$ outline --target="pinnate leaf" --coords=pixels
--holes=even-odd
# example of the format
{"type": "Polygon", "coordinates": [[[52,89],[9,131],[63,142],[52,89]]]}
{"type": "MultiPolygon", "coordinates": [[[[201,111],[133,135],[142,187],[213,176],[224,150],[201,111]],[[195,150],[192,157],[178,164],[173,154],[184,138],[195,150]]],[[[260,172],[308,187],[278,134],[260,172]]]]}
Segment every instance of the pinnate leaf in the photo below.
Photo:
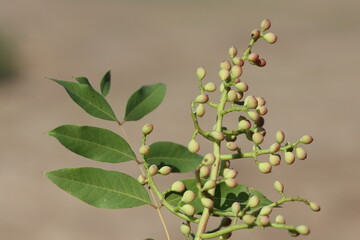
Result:
{"type": "Polygon", "coordinates": [[[117,121],[117,119],[112,109],[108,103],[103,96],[96,91],[90,86],[86,84],[65,81],[53,79],[51,79],[59,84],[64,87],[71,98],[84,110],[91,115],[98,118],[106,120],[117,121]]]}
{"type": "Polygon", "coordinates": [[[166,92],[166,85],[161,83],[156,84],[148,85],[143,86],[132,94],[129,99],[127,103],[124,121],[134,121],[139,120],[159,106],[163,100],[166,92]]]}
{"type": "Polygon", "coordinates": [[[181,172],[181,173],[194,171],[196,167],[200,164],[203,158],[202,156],[198,154],[192,153],[185,147],[181,145],[175,143],[169,142],[157,142],[150,145],[150,151],[146,156],[145,154],[145,159],[150,165],[153,164],[157,165],[159,169],[163,166],[169,166],[172,168],[172,172],[181,172]]]}
{"type": "Polygon", "coordinates": [[[48,132],[48,135],[52,136],[58,139],[59,142],[68,149],[73,152],[90,159],[103,162],[116,163],[123,162],[136,159],[136,157],[130,146],[123,138],[111,131],[106,129],[88,126],[63,125],[48,132]]]}
{"type": "Polygon", "coordinates": [[[86,167],[84,168],[69,168],[61,169],[45,173],[46,176],[56,185],[68,193],[84,202],[96,207],[101,208],[114,209],[129,208],[152,203],[147,192],[143,186],[135,179],[130,176],[120,172],[104,170],[97,168],[90,168],[86,167]]]}
{"type": "Polygon", "coordinates": [[[100,83],[100,87],[102,95],[105,97],[108,93],[110,89],[111,83],[111,71],[109,70],[103,77],[100,83]]]}

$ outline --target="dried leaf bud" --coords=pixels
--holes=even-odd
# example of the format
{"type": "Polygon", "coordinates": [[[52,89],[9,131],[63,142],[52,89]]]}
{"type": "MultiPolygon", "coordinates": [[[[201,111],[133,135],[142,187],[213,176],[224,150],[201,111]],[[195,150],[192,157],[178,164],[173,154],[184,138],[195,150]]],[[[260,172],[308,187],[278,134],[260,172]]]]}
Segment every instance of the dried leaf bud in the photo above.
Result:
{"type": "Polygon", "coordinates": [[[272,166],[276,166],[280,165],[281,159],[280,155],[276,154],[270,154],[269,158],[269,162],[272,166]]]}
{"type": "Polygon", "coordinates": [[[181,201],[185,203],[191,203],[195,198],[195,193],[190,190],[187,190],[183,195],[181,201]]]}
{"type": "Polygon", "coordinates": [[[275,190],[281,193],[283,193],[284,189],[284,185],[279,181],[275,181],[274,184],[274,186],[275,190]]]}
{"type": "Polygon", "coordinates": [[[262,97],[258,97],[256,98],[258,102],[258,106],[264,106],[266,103],[265,99],[262,97]]]}
{"type": "Polygon", "coordinates": [[[145,135],[150,134],[153,130],[153,125],[151,124],[145,124],[142,129],[142,133],[145,135]]]}
{"type": "Polygon", "coordinates": [[[250,226],[251,225],[256,221],[256,217],[252,215],[244,215],[242,218],[243,222],[248,225],[250,226]]]}
{"type": "Polygon", "coordinates": [[[251,35],[252,39],[257,40],[260,36],[260,30],[258,29],[254,29],[251,33],[251,35]]]}
{"type": "Polygon", "coordinates": [[[148,173],[152,176],[156,175],[158,172],[158,167],[155,165],[151,165],[148,170],[148,173]]]}
{"type": "Polygon", "coordinates": [[[201,80],[205,77],[206,73],[205,69],[202,67],[201,67],[197,69],[196,74],[198,79],[201,80]]]}
{"type": "Polygon", "coordinates": [[[244,106],[250,109],[255,109],[258,105],[257,99],[253,96],[247,96],[244,101],[244,106]]]}
{"type": "Polygon", "coordinates": [[[208,95],[202,94],[201,94],[197,96],[195,100],[196,103],[207,103],[209,99],[208,95]]]}
{"type": "Polygon", "coordinates": [[[237,99],[237,95],[235,91],[233,90],[229,90],[229,92],[227,94],[227,101],[229,102],[233,102],[237,99]]]}
{"type": "Polygon", "coordinates": [[[199,176],[200,174],[200,178],[207,178],[210,174],[211,171],[209,167],[205,166],[202,166],[200,169],[199,176]]]}
{"type": "Polygon", "coordinates": [[[233,213],[236,215],[240,212],[241,208],[241,206],[239,202],[234,202],[231,207],[232,214],[233,213]]]}
{"type": "Polygon", "coordinates": [[[230,218],[228,217],[224,217],[226,218],[223,218],[220,225],[223,227],[225,227],[229,226],[232,222],[230,218]]]}
{"type": "Polygon", "coordinates": [[[215,161],[215,155],[211,153],[207,153],[204,157],[202,163],[206,165],[212,165],[215,161]]]}
{"type": "Polygon", "coordinates": [[[230,166],[230,161],[228,160],[227,159],[224,163],[225,167],[229,168],[230,166]]]}
{"type": "Polygon", "coordinates": [[[321,209],[320,205],[314,202],[310,202],[309,205],[312,210],[316,212],[320,211],[321,209]]]}
{"type": "Polygon", "coordinates": [[[233,46],[228,50],[230,51],[228,51],[230,58],[234,58],[237,54],[237,48],[233,46]]]}
{"type": "Polygon", "coordinates": [[[263,163],[259,163],[258,168],[262,173],[266,174],[271,172],[272,168],[272,167],[269,163],[265,162],[261,162],[263,163]]]}
{"type": "Polygon", "coordinates": [[[203,187],[203,190],[207,190],[212,189],[216,187],[216,181],[214,180],[209,180],[207,181],[206,181],[203,187]]]}
{"type": "Polygon", "coordinates": [[[231,77],[234,79],[240,77],[242,74],[242,68],[240,66],[236,65],[232,67],[231,70],[231,77]]]}
{"type": "Polygon", "coordinates": [[[258,106],[256,109],[256,110],[260,116],[261,114],[262,116],[267,114],[268,113],[268,109],[264,106],[258,106]]]}
{"type": "Polygon", "coordinates": [[[216,85],[212,82],[207,83],[204,87],[204,90],[210,92],[214,92],[216,89],[216,85]]]}
{"type": "Polygon", "coordinates": [[[198,142],[196,140],[192,139],[188,144],[188,150],[192,153],[196,153],[200,150],[200,146],[198,142]]]}
{"type": "Polygon", "coordinates": [[[138,178],[138,181],[139,183],[144,185],[145,183],[146,185],[146,177],[144,175],[140,175],[138,178]]]}
{"type": "Polygon", "coordinates": [[[273,33],[268,33],[264,35],[264,38],[268,43],[273,44],[277,41],[277,36],[273,33]]]}
{"type": "Polygon", "coordinates": [[[270,224],[270,220],[268,216],[259,216],[258,219],[259,224],[262,226],[268,226],[270,224]]]}
{"type": "Polygon", "coordinates": [[[258,196],[255,195],[251,197],[250,198],[248,202],[248,206],[251,208],[254,208],[258,206],[260,202],[260,200],[258,196]]]}
{"type": "Polygon", "coordinates": [[[141,155],[145,155],[149,153],[150,149],[150,147],[146,145],[142,146],[141,146],[139,150],[139,152],[141,155]]]}
{"type": "Polygon", "coordinates": [[[243,82],[238,82],[240,83],[235,84],[235,86],[239,91],[244,92],[248,91],[248,86],[247,84],[243,82]]]}
{"type": "Polygon", "coordinates": [[[264,58],[260,58],[256,61],[256,65],[260,67],[262,67],[266,66],[266,60],[264,58]]]}
{"type": "Polygon", "coordinates": [[[230,72],[229,71],[225,69],[221,69],[219,72],[219,76],[222,81],[223,81],[227,80],[230,76],[230,72]]]}
{"type": "Polygon", "coordinates": [[[304,135],[300,140],[301,143],[305,144],[309,144],[313,142],[313,138],[309,135],[304,135]]]}
{"type": "Polygon", "coordinates": [[[285,224],[286,222],[285,218],[281,215],[277,215],[275,219],[275,222],[279,224],[285,224]]]}
{"type": "Polygon", "coordinates": [[[234,151],[238,150],[238,147],[236,143],[234,142],[227,142],[226,145],[227,149],[231,150],[229,151],[234,151]]]}
{"type": "Polygon", "coordinates": [[[276,136],[275,137],[277,142],[280,144],[284,141],[285,137],[285,135],[283,131],[281,130],[280,130],[276,132],[276,136]]]}
{"type": "Polygon", "coordinates": [[[231,67],[231,63],[228,61],[224,61],[220,63],[220,68],[223,69],[230,71],[231,67]]]}
{"type": "Polygon", "coordinates": [[[269,19],[264,19],[261,23],[261,30],[264,31],[268,30],[271,26],[271,23],[269,19]]]}
{"type": "Polygon", "coordinates": [[[226,178],[225,183],[229,188],[235,188],[238,184],[235,179],[227,179],[226,178]]]}
{"type": "Polygon", "coordinates": [[[178,192],[183,192],[185,189],[185,185],[184,183],[180,181],[177,181],[173,183],[171,187],[171,191],[178,192]]]}
{"type": "Polygon", "coordinates": [[[214,204],[212,200],[208,198],[203,197],[201,200],[202,205],[206,208],[212,209],[213,208],[213,204],[214,204]]]}
{"type": "Polygon", "coordinates": [[[284,157],[285,162],[290,165],[294,163],[295,159],[295,157],[293,153],[291,152],[285,152],[284,157]]]}
{"type": "Polygon", "coordinates": [[[248,59],[249,61],[256,62],[259,58],[259,54],[255,53],[251,53],[250,55],[249,53],[248,59]]]}
{"type": "Polygon", "coordinates": [[[257,145],[261,144],[263,142],[264,138],[264,137],[261,133],[257,132],[253,134],[252,137],[252,141],[257,145]]]}
{"type": "Polygon", "coordinates": [[[256,121],[258,121],[260,117],[260,116],[257,112],[253,111],[248,111],[247,114],[251,120],[256,121]]]}
{"type": "Polygon", "coordinates": [[[244,60],[239,57],[234,57],[236,58],[232,58],[232,63],[235,65],[241,66],[241,68],[244,64],[244,60]]]}
{"type": "Polygon", "coordinates": [[[275,143],[271,145],[269,149],[270,151],[270,153],[275,153],[279,151],[281,146],[279,143],[275,143]]]}
{"type": "Polygon", "coordinates": [[[306,226],[305,225],[301,225],[296,227],[296,231],[302,235],[308,235],[310,233],[310,229],[306,226]]]}
{"type": "Polygon", "coordinates": [[[307,155],[307,153],[303,148],[299,147],[298,146],[295,150],[296,154],[296,156],[299,160],[303,160],[306,159],[307,155]]]}
{"type": "Polygon", "coordinates": [[[192,205],[188,204],[186,204],[182,206],[181,209],[187,216],[193,216],[195,213],[195,209],[192,205]]]}
{"type": "Polygon", "coordinates": [[[170,174],[172,170],[171,167],[167,166],[164,166],[159,169],[159,173],[162,175],[169,175],[170,174]]]}
{"type": "Polygon", "coordinates": [[[250,129],[251,125],[250,121],[249,121],[245,119],[241,120],[240,121],[238,124],[238,129],[241,130],[246,130],[250,129]]]}
{"type": "Polygon", "coordinates": [[[237,171],[233,170],[235,169],[224,168],[223,173],[224,178],[228,179],[232,179],[236,177],[237,175],[237,171]]]}
{"type": "Polygon", "coordinates": [[[204,116],[205,112],[205,108],[203,104],[199,104],[196,109],[196,114],[199,118],[200,117],[204,116]]]}
{"type": "Polygon", "coordinates": [[[190,234],[191,230],[191,228],[189,224],[187,223],[182,223],[180,229],[183,235],[184,234],[186,236],[188,236],[190,234]]]}
{"type": "Polygon", "coordinates": [[[217,131],[213,131],[210,135],[217,141],[223,141],[225,138],[224,134],[221,132],[217,131]]]}

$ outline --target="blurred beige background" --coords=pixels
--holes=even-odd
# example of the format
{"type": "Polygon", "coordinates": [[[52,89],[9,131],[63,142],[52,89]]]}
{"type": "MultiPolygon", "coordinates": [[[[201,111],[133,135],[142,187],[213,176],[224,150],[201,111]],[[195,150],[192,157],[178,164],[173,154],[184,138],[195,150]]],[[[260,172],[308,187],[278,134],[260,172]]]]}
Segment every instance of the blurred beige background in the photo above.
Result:
{"type": "MultiPolygon", "coordinates": [[[[360,40],[359,21],[360,1],[310,1],[184,1],[46,0],[0,0],[0,35],[12,40],[16,56],[17,76],[0,83],[0,240],[54,240],[143,239],[150,237],[158,240],[165,239],[156,211],[147,206],[126,210],[104,210],[88,206],[60,190],[43,176],[42,172],[68,167],[95,166],[107,169],[127,170],[135,177],[139,174],[133,163],[114,165],[89,161],[70,152],[44,133],[62,124],[94,125],[120,131],[114,124],[92,118],[73,103],[62,88],[44,77],[72,80],[72,76],[88,76],[95,86],[107,70],[112,69],[112,88],[108,98],[119,117],[123,114],[126,102],[131,93],[144,84],[163,82],[169,87],[165,102],[153,113],[137,123],[127,123],[126,129],[135,147],[140,139],[140,127],[147,122],[154,123],[156,129],[150,141],[169,140],[186,145],[193,131],[188,106],[192,97],[196,96],[196,67],[203,66],[208,70],[206,81],[216,81],[219,62],[227,58],[227,49],[234,44],[240,50],[246,47],[251,29],[258,28],[262,19],[270,17],[273,25],[272,29],[280,38],[274,46],[261,42],[254,49],[269,62],[263,69],[247,65],[242,79],[250,85],[250,93],[267,99],[269,111],[266,119],[267,141],[269,145],[277,129],[283,129],[289,141],[293,141],[305,134],[313,134],[315,141],[308,147],[308,160],[289,166],[283,163],[269,175],[262,176],[251,161],[239,161],[232,165],[239,169],[238,181],[258,189],[274,200],[278,197],[272,187],[273,180],[279,179],[284,182],[288,196],[299,195],[321,204],[322,212],[315,213],[299,203],[290,204],[276,212],[286,215],[289,224],[308,224],[313,231],[306,240],[359,240],[360,207],[359,178],[360,160],[357,153],[359,145],[359,84],[358,80],[360,40]]],[[[286,231],[274,229],[258,229],[253,232],[247,230],[235,232],[233,239],[290,239],[286,231]]],[[[181,221],[164,212],[173,239],[182,239],[178,227],[181,221]]],[[[164,188],[169,180],[158,178],[164,188]]],[[[211,126],[213,120],[209,119],[204,125],[211,126]]],[[[211,148],[203,146],[202,154],[211,148]]]]}

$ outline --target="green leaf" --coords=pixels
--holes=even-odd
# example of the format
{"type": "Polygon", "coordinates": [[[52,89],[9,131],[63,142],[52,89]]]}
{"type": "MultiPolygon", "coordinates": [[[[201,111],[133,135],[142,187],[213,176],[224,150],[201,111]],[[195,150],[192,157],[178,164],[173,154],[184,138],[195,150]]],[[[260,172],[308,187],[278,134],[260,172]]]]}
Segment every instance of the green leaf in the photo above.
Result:
{"type": "Polygon", "coordinates": [[[83,84],[87,84],[85,85],[91,86],[91,85],[89,81],[86,77],[75,77],[75,80],[80,83],[83,84]]]}
{"type": "Polygon", "coordinates": [[[109,70],[103,77],[100,83],[100,87],[102,95],[105,97],[108,93],[110,89],[111,81],[111,71],[109,70]]]}
{"type": "Polygon", "coordinates": [[[145,159],[150,165],[153,164],[157,165],[159,168],[166,165],[171,167],[173,172],[181,172],[181,173],[194,171],[196,167],[200,164],[203,158],[201,155],[192,153],[185,147],[181,145],[175,143],[169,142],[157,142],[150,145],[150,151],[146,156],[145,154],[145,159]]]}
{"type": "Polygon", "coordinates": [[[139,120],[159,106],[163,99],[165,95],[166,91],[166,85],[161,83],[156,84],[143,86],[132,94],[127,103],[124,121],[134,121],[139,120]]]}
{"type": "Polygon", "coordinates": [[[117,119],[112,109],[108,103],[103,96],[94,90],[93,88],[86,84],[71,82],[53,79],[51,79],[59,84],[64,87],[71,98],[84,110],[91,115],[98,118],[106,120],[117,121],[117,119]]]}
{"type": "Polygon", "coordinates": [[[64,146],[71,151],[85,157],[98,161],[112,163],[117,163],[137,159],[129,144],[121,137],[113,132],[106,129],[94,127],[86,126],[67,125],[63,125],[48,132],[48,135],[55,137],[64,146]]]}
{"type": "Polygon", "coordinates": [[[68,193],[84,202],[96,207],[101,208],[114,209],[129,208],[149,204],[151,202],[148,194],[145,188],[135,179],[130,176],[120,172],[104,170],[97,168],[89,168],[69,168],[61,169],[45,173],[46,176],[55,184],[68,193]]]}

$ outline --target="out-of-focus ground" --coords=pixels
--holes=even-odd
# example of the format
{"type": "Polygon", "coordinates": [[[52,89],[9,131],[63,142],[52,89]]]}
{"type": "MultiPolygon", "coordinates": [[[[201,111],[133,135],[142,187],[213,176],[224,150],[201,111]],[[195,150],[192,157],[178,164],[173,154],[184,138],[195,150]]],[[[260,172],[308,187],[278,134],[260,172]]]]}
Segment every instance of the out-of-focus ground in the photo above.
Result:
{"type": "MultiPolygon", "coordinates": [[[[123,114],[126,102],[131,93],[144,84],[163,82],[169,87],[165,102],[153,113],[137,123],[128,123],[125,127],[134,145],[140,142],[140,126],[151,121],[156,127],[149,141],[168,140],[186,145],[192,134],[192,124],[189,114],[189,102],[196,94],[197,81],[194,73],[197,67],[203,66],[208,70],[206,81],[217,81],[218,62],[227,58],[227,48],[235,44],[240,51],[246,47],[251,29],[258,28],[262,19],[271,18],[273,25],[272,29],[280,38],[274,46],[261,42],[254,48],[269,64],[263,69],[247,65],[242,79],[250,85],[250,94],[266,97],[269,110],[266,120],[267,136],[266,144],[270,144],[276,131],[283,128],[289,141],[295,141],[304,134],[312,134],[315,140],[307,149],[309,158],[290,166],[284,163],[265,176],[260,174],[252,161],[238,161],[232,165],[239,169],[238,181],[261,190],[270,198],[278,199],[271,183],[276,179],[284,181],[288,196],[299,195],[321,204],[323,210],[317,214],[301,204],[294,203],[275,211],[286,216],[289,224],[308,224],[313,231],[307,240],[359,240],[360,207],[359,176],[360,163],[359,154],[359,99],[360,1],[354,1],[214,1],[171,1],[21,0],[1,0],[0,5],[0,33],[12,39],[16,50],[18,78],[0,82],[0,240],[54,240],[143,239],[147,238],[166,239],[155,211],[147,206],[126,210],[105,210],[92,207],[81,202],[60,190],[43,176],[43,172],[66,167],[97,166],[107,169],[128,170],[135,178],[139,172],[134,163],[114,165],[89,161],[70,152],[44,133],[62,124],[94,125],[119,131],[115,124],[90,117],[70,100],[63,89],[44,77],[72,80],[72,76],[88,76],[95,86],[107,69],[112,69],[112,88],[108,98],[119,116],[123,114]]],[[[252,231],[246,230],[234,233],[234,239],[290,239],[286,231],[270,229],[252,231]]],[[[182,222],[164,211],[173,239],[182,239],[178,226],[182,222]]],[[[158,177],[162,188],[171,182],[158,177]]],[[[211,149],[203,144],[202,154],[211,149]]],[[[213,119],[209,119],[204,124],[211,127],[213,119]]]]}

